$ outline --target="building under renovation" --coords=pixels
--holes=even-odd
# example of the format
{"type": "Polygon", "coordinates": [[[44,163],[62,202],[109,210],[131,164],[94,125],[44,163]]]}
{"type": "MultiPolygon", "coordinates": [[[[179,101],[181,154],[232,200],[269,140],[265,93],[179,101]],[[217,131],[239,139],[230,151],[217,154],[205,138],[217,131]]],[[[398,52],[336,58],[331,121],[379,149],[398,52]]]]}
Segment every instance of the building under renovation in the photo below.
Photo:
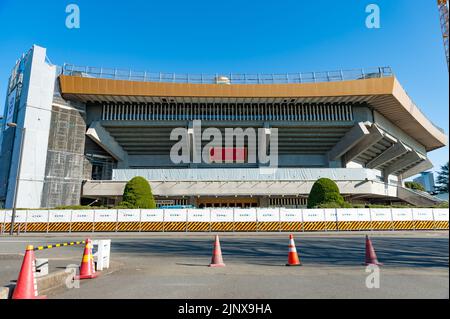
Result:
{"type": "Polygon", "coordinates": [[[48,62],[45,48],[34,46],[16,62],[10,77],[1,129],[0,178],[0,204],[7,208],[12,207],[16,198],[17,207],[32,208],[85,204],[94,205],[114,205],[120,200],[126,182],[135,176],[142,176],[149,180],[158,205],[191,205],[198,207],[304,207],[313,182],[322,177],[334,179],[346,199],[351,202],[372,203],[404,202],[419,205],[435,204],[437,199],[425,193],[405,189],[403,180],[433,167],[426,154],[447,144],[446,134],[433,124],[413,102],[388,67],[363,70],[282,74],[241,74],[185,75],[75,66],[67,64],[59,67],[48,62]]]}

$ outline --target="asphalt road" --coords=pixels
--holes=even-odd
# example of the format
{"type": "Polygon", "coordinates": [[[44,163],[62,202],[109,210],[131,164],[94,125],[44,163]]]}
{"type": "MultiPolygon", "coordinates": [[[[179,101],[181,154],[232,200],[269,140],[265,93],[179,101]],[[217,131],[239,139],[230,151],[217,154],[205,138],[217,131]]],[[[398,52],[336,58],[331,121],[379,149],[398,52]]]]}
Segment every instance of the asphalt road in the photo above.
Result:
{"type": "MultiPolygon", "coordinates": [[[[272,233],[268,234],[226,233],[220,236],[225,268],[209,268],[213,243],[213,235],[193,233],[109,234],[95,234],[94,238],[104,237],[112,239],[112,252],[113,272],[93,280],[83,281],[79,289],[59,289],[48,295],[52,298],[264,298],[449,298],[449,276],[448,232],[379,232],[370,234],[379,260],[385,264],[380,269],[380,288],[366,288],[366,279],[369,274],[363,265],[365,250],[364,233],[300,233],[295,235],[296,245],[303,267],[284,267],[287,260],[288,234],[272,233]]],[[[52,234],[45,238],[38,235],[14,237],[0,237],[0,251],[6,258],[0,257],[0,283],[6,283],[16,277],[21,262],[20,258],[12,259],[7,258],[22,250],[27,243],[45,242],[50,243],[65,242],[69,237],[52,234]]],[[[70,263],[80,263],[82,247],[66,247],[36,252],[37,257],[47,254],[52,269],[63,268],[70,263]]],[[[84,234],[70,237],[71,240],[84,239],[84,234]]]]}

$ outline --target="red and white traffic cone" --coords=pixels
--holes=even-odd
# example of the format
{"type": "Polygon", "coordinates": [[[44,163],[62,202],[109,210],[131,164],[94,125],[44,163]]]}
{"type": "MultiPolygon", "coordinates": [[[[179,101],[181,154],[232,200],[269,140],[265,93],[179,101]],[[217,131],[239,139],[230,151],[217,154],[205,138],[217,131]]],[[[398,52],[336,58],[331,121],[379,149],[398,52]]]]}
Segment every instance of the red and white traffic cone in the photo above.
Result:
{"type": "Polygon", "coordinates": [[[80,274],[79,276],[75,276],[75,279],[89,279],[96,278],[98,275],[95,270],[94,260],[93,258],[92,251],[92,247],[93,247],[91,239],[87,238],[86,241],[85,247],[80,268],[80,274]]]}
{"type": "Polygon", "coordinates": [[[215,237],[215,241],[214,245],[212,258],[209,267],[225,267],[225,265],[223,261],[220,243],[218,234],[215,237]]]}
{"type": "Polygon", "coordinates": [[[294,239],[292,234],[290,234],[289,239],[290,239],[289,244],[288,263],[287,262],[286,266],[301,266],[301,263],[298,256],[295,244],[294,239]]]}
{"type": "Polygon", "coordinates": [[[13,292],[12,299],[43,299],[47,296],[38,296],[37,284],[35,276],[36,269],[35,265],[35,261],[34,250],[32,245],[28,245],[27,247],[17,282],[13,292]]]}
{"type": "Polygon", "coordinates": [[[368,236],[367,234],[366,237],[366,246],[365,250],[366,254],[365,259],[365,265],[379,265],[377,266],[384,265],[378,261],[377,256],[375,252],[374,248],[371,241],[368,236]]]}

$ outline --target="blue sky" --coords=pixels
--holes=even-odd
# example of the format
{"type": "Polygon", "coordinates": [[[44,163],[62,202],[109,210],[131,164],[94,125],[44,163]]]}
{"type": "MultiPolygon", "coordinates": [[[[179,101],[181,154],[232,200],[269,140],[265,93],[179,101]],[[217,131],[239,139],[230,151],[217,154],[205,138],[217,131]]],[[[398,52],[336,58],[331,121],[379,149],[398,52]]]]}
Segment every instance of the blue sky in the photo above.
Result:
{"type": "MultiPolygon", "coordinates": [[[[391,66],[399,80],[415,102],[433,122],[449,133],[449,105],[448,76],[435,1],[385,0],[360,1],[356,0],[288,1],[245,1],[239,0],[215,1],[207,0],[173,1],[130,0],[126,1],[87,0],[57,1],[30,1],[0,0],[0,100],[3,108],[8,77],[16,59],[34,43],[46,47],[48,56],[54,64],[71,63],[81,65],[128,68],[153,71],[195,73],[267,73],[334,70],[378,66],[391,66]],[[366,6],[371,3],[379,5],[381,12],[381,29],[369,29],[365,28],[366,6]],[[65,7],[71,3],[77,4],[81,11],[81,29],[67,29],[65,7]]],[[[436,170],[448,160],[448,147],[429,153],[436,170]]]]}

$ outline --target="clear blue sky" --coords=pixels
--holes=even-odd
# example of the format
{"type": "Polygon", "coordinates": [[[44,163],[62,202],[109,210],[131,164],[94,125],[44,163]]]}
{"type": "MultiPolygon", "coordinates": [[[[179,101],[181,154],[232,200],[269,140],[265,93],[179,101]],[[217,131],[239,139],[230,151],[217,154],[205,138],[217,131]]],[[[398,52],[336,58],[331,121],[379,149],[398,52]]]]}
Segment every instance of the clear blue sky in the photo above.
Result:
{"type": "MultiPolygon", "coordinates": [[[[448,76],[435,1],[387,0],[336,0],[308,1],[304,0],[250,1],[237,0],[215,1],[208,0],[174,1],[129,0],[125,1],[88,0],[30,1],[0,0],[0,102],[4,103],[8,75],[16,59],[34,43],[48,48],[48,56],[54,64],[71,63],[81,65],[128,68],[168,72],[212,73],[233,72],[263,73],[282,72],[315,71],[378,66],[391,66],[405,89],[429,118],[448,133],[449,129],[449,109],[448,76]],[[81,28],[69,30],[65,26],[65,8],[70,2],[79,5],[81,12],[81,28]],[[379,4],[381,11],[381,29],[367,29],[365,6],[371,3],[379,4]]],[[[448,160],[448,147],[428,154],[437,169],[448,160]]]]}

